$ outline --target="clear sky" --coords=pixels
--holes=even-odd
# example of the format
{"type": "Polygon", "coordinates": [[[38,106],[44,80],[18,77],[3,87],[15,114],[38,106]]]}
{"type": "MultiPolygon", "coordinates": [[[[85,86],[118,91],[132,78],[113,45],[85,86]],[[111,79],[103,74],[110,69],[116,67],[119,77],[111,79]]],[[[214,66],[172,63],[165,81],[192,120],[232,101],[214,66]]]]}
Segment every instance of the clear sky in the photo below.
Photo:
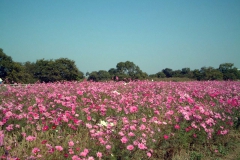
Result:
{"type": "Polygon", "coordinates": [[[116,67],[117,62],[133,61],[141,70],[149,74],[153,74],[165,68],[170,68],[174,70],[186,67],[190,67],[190,69],[199,69],[204,66],[211,66],[217,68],[219,64],[227,62],[234,63],[235,67],[240,68],[240,0],[0,0],[0,48],[16,62],[36,62],[37,59],[51,59],[66,58],[74,60],[79,70],[85,73],[94,71],[105,70],[116,67]]]}

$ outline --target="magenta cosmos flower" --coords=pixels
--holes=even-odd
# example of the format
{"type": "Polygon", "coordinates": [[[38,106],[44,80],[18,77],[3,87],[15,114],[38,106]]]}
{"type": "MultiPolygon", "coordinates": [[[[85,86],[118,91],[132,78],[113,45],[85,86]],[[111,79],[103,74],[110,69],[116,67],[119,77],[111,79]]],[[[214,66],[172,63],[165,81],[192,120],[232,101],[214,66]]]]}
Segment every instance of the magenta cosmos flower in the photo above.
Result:
{"type": "Polygon", "coordinates": [[[127,148],[130,152],[131,151],[134,149],[134,146],[132,145],[128,145],[127,148]]]}
{"type": "Polygon", "coordinates": [[[55,149],[59,151],[62,151],[63,149],[63,147],[61,146],[55,146],[55,149]]]}

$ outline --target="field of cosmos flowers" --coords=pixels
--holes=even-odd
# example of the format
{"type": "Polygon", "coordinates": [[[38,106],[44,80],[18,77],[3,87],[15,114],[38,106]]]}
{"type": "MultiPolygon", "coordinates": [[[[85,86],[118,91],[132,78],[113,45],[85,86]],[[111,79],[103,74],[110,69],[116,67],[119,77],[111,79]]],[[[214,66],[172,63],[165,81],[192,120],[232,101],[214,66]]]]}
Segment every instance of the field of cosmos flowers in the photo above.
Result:
{"type": "MultiPolygon", "coordinates": [[[[110,159],[114,160],[141,159],[212,159],[220,159],[225,156],[239,144],[240,106],[240,81],[172,82],[163,82],[141,81],[125,83],[123,82],[85,82],[40,83],[26,86],[20,86],[0,85],[0,159],[31,160],[37,159],[56,160],[66,159],[79,160],[91,160],[110,159]]],[[[238,154],[235,158],[240,158],[238,154]]]]}

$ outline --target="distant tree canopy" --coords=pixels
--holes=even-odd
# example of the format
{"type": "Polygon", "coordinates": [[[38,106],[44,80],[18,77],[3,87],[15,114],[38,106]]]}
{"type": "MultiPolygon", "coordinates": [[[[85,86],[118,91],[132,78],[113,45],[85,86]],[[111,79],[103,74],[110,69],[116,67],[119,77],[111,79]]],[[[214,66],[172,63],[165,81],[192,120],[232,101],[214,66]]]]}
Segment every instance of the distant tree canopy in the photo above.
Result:
{"type": "Polygon", "coordinates": [[[220,64],[220,65],[218,69],[223,75],[223,79],[226,80],[233,80],[240,79],[240,72],[236,67],[235,68],[233,63],[232,63],[223,63],[225,64],[220,64]]]}
{"type": "Polygon", "coordinates": [[[3,51],[4,50],[0,48],[0,77],[5,78],[11,71],[12,73],[13,67],[13,63],[15,62],[13,62],[11,57],[6,55],[3,51]]]}
{"type": "Polygon", "coordinates": [[[0,49],[0,76],[5,82],[10,83],[34,83],[38,81],[43,82],[53,82],[66,80],[67,81],[79,80],[84,78],[84,76],[82,72],[78,70],[77,66],[76,68],[75,62],[66,58],[62,58],[54,60],[48,60],[40,59],[42,60],[37,60],[36,63],[31,62],[27,62],[23,63],[14,62],[11,57],[6,55],[3,51],[4,50],[0,49]]]}
{"type": "Polygon", "coordinates": [[[98,71],[99,72],[95,71],[94,71],[89,74],[88,80],[99,82],[97,81],[107,81],[111,79],[111,74],[110,76],[109,72],[102,70],[98,71]]]}
{"type": "Polygon", "coordinates": [[[36,78],[42,82],[53,82],[67,80],[65,81],[70,81],[79,80],[84,78],[84,74],[80,71],[77,68],[74,61],[70,60],[66,58],[59,58],[61,59],[52,60],[48,60],[40,59],[42,60],[37,60],[33,73],[34,78],[36,78]]]}
{"type": "Polygon", "coordinates": [[[21,63],[15,62],[13,61],[11,57],[6,55],[3,51],[4,50],[0,48],[0,78],[3,78],[4,81],[8,81],[10,83],[18,82],[23,83],[27,82],[30,77],[30,75],[25,72],[24,68],[21,63]]]}
{"type": "Polygon", "coordinates": [[[144,79],[148,78],[148,75],[140,70],[141,69],[132,62],[128,61],[125,62],[121,62],[117,63],[116,68],[112,68],[107,71],[101,70],[97,72],[98,71],[94,71],[89,74],[88,80],[97,81],[117,80],[122,81],[126,81],[140,79],[144,79]]]}
{"type": "MultiPolygon", "coordinates": [[[[172,78],[185,78],[202,81],[207,80],[240,80],[240,71],[235,67],[233,63],[226,63],[220,64],[218,68],[208,67],[203,67],[200,69],[191,70],[190,68],[186,67],[179,70],[175,70],[168,68],[163,69],[155,74],[148,75],[148,74],[144,72],[136,65],[133,62],[128,61],[117,63],[116,68],[111,68],[107,71],[103,70],[96,71],[90,72],[92,73],[87,72],[86,75],[89,81],[95,81],[95,82],[112,80],[121,81],[140,80],[152,78],[156,78],[160,80],[163,78],[167,79],[172,78]]],[[[23,62],[25,63],[14,62],[11,57],[5,54],[0,47],[0,76],[4,81],[6,83],[34,83],[38,81],[43,82],[70,81],[75,81],[79,80],[84,79],[84,74],[76,68],[75,62],[66,58],[61,58],[54,60],[49,60],[41,59],[34,62],[23,62]]]]}

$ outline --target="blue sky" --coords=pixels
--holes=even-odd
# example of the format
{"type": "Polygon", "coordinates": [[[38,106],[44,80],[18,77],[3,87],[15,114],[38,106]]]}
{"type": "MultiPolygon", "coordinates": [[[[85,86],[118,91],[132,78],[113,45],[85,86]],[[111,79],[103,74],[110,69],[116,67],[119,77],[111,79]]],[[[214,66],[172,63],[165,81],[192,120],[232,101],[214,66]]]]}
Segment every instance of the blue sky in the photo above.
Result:
{"type": "Polygon", "coordinates": [[[74,60],[79,70],[85,73],[100,70],[108,70],[115,67],[118,62],[132,61],[139,66],[141,70],[149,74],[153,74],[165,68],[170,68],[174,70],[189,67],[192,69],[199,69],[204,66],[211,66],[217,68],[219,64],[227,62],[234,63],[235,67],[240,68],[240,0],[20,0],[0,0],[0,46],[7,55],[11,56],[14,61],[23,62],[29,61],[34,62],[39,59],[50,59],[67,58],[74,60]]]}

